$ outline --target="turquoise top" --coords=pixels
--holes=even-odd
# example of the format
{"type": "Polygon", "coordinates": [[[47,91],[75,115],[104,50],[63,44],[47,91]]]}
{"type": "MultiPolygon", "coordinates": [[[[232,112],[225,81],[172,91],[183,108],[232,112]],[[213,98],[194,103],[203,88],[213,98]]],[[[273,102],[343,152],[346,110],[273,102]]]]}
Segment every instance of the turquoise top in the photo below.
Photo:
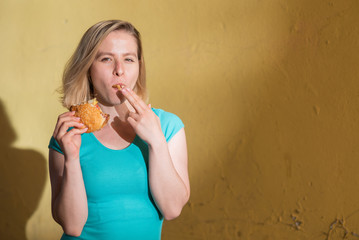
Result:
{"type": "MultiPolygon", "coordinates": [[[[156,206],[152,198],[149,187],[148,176],[148,148],[146,143],[137,136],[134,140],[127,148],[120,150],[114,150],[106,147],[99,142],[93,133],[82,134],[82,142],[80,150],[80,161],[88,202],[88,218],[80,237],[74,237],[64,234],[60,240],[80,239],[87,240],[157,240],[161,239],[161,233],[163,218],[156,206]]],[[[158,109],[151,108],[159,118],[161,123],[161,127],[167,142],[184,126],[181,120],[174,114],[158,109]]],[[[55,139],[51,137],[49,147],[61,153],[61,149],[55,139]]]]}

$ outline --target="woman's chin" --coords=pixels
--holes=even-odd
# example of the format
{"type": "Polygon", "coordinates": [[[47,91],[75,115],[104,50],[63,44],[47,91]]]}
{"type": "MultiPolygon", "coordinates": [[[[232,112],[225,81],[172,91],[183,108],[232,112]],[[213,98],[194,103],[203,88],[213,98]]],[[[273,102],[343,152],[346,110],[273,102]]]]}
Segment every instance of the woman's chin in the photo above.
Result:
{"type": "Polygon", "coordinates": [[[118,98],[116,102],[118,104],[122,104],[126,102],[126,98],[121,94],[122,95],[118,95],[118,98]]]}

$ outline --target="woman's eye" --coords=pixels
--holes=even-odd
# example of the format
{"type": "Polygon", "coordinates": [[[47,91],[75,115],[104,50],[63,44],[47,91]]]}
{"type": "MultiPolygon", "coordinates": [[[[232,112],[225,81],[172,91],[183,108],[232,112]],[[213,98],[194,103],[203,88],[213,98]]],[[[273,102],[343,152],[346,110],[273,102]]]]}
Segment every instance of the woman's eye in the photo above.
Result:
{"type": "Polygon", "coordinates": [[[130,62],[134,62],[134,60],[130,58],[126,58],[125,61],[130,62]]]}
{"type": "Polygon", "coordinates": [[[106,58],[102,58],[101,61],[103,62],[107,62],[111,61],[111,59],[107,57],[106,58]]]}

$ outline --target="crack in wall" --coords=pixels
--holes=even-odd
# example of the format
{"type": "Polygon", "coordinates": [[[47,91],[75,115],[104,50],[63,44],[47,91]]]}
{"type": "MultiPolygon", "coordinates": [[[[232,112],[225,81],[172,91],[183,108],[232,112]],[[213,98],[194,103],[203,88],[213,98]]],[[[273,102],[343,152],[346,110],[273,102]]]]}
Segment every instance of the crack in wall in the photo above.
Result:
{"type": "Polygon", "coordinates": [[[326,233],[327,237],[326,240],[340,239],[344,240],[349,238],[351,236],[358,238],[359,238],[359,234],[349,229],[346,225],[345,219],[343,218],[340,219],[338,218],[334,220],[329,227],[329,231],[326,233]]]}

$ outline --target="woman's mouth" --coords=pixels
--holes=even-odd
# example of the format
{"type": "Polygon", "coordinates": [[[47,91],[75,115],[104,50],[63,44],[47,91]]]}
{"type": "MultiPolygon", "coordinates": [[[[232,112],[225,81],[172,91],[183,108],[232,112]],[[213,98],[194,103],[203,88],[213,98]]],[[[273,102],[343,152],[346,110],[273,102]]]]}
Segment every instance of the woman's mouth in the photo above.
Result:
{"type": "Polygon", "coordinates": [[[118,89],[119,90],[120,90],[124,88],[126,86],[124,84],[120,83],[118,84],[116,84],[111,87],[118,89]]]}

